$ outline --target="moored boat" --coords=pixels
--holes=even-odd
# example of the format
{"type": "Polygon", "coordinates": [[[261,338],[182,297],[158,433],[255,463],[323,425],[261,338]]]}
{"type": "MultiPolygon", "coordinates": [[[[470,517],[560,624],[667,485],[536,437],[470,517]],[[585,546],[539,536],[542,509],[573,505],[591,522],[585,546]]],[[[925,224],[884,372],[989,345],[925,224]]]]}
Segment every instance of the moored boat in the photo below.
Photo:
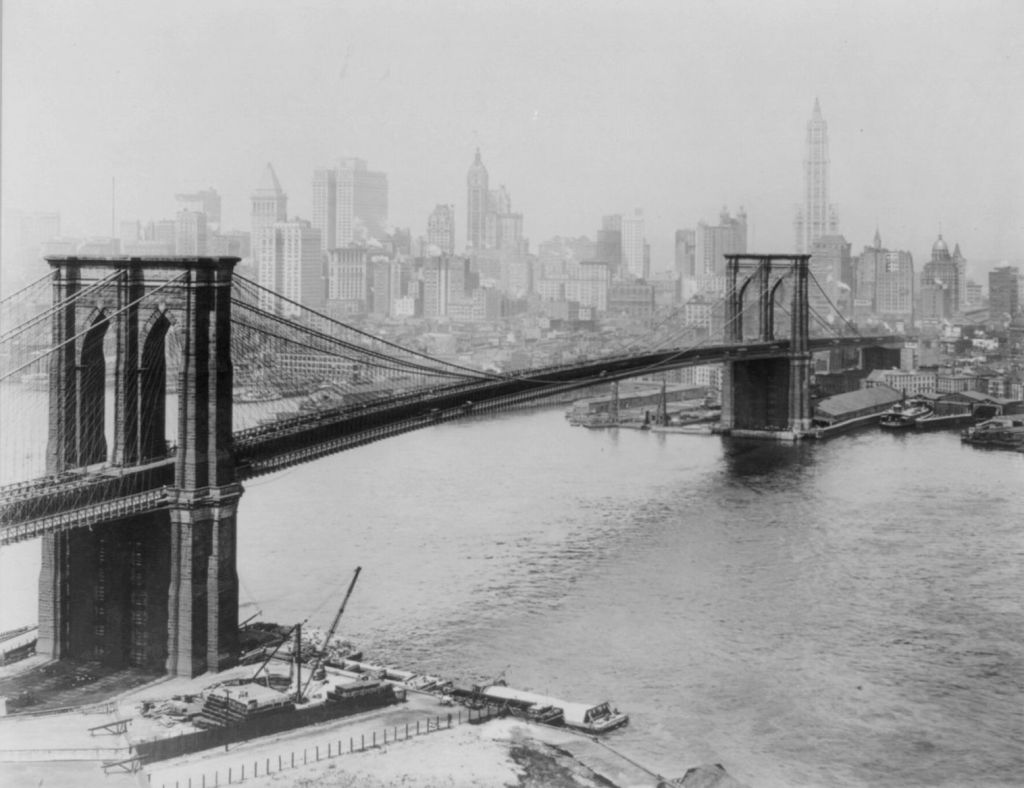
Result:
{"type": "Polygon", "coordinates": [[[961,440],[966,443],[1001,448],[1024,448],[1024,414],[1015,414],[995,417],[965,430],[961,433],[961,440]]]}
{"type": "Polygon", "coordinates": [[[931,414],[933,410],[930,405],[920,400],[909,400],[896,403],[888,410],[883,413],[879,420],[880,427],[891,429],[904,429],[914,427],[919,420],[931,414]]]}
{"type": "Polygon", "coordinates": [[[513,689],[499,684],[485,687],[480,690],[480,695],[489,702],[521,708],[529,715],[531,711],[538,716],[547,710],[561,711],[563,725],[592,733],[603,733],[624,725],[628,722],[628,715],[611,708],[608,702],[604,702],[595,704],[572,702],[524,691],[513,689]]]}

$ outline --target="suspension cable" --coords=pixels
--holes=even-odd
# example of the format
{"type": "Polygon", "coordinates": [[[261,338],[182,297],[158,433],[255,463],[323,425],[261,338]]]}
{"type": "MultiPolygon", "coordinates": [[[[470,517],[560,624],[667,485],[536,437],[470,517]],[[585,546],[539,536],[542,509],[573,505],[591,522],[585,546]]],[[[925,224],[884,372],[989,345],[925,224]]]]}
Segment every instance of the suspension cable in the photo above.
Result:
{"type": "MultiPolygon", "coordinates": [[[[239,280],[246,285],[269,294],[275,298],[299,308],[331,324],[336,325],[384,345],[409,354],[437,362],[437,360],[428,355],[391,342],[337,320],[286,297],[247,278],[235,275],[235,280],[239,280]]],[[[445,366],[449,366],[478,377],[482,376],[499,377],[491,374],[449,362],[441,361],[445,366]]]]}
{"type": "Polygon", "coordinates": [[[832,300],[822,286],[812,271],[808,267],[808,273],[820,292],[824,296],[836,315],[838,315],[843,322],[858,336],[862,336],[854,323],[845,317],[832,300]]]}
{"type": "MultiPolygon", "coordinates": [[[[6,380],[15,374],[51,355],[67,345],[76,341],[92,330],[93,326],[89,326],[78,333],[47,349],[34,358],[17,367],[0,374],[0,382],[6,380]]],[[[188,272],[186,271],[150,290],[142,296],[109,314],[104,319],[109,320],[124,312],[138,304],[155,293],[187,277],[188,272]]]]}
{"type": "Polygon", "coordinates": [[[31,289],[38,286],[55,275],[53,270],[45,274],[38,279],[23,287],[11,294],[0,299],[0,305],[6,304],[8,302],[21,296],[26,292],[31,289]]]}
{"type": "Polygon", "coordinates": [[[114,272],[82,289],[77,291],[67,298],[51,306],[47,310],[12,328],[0,335],[0,343],[8,341],[67,307],[72,305],[78,300],[109,284],[115,279],[121,276],[121,271],[114,272]]]}
{"type": "MultiPolygon", "coordinates": [[[[399,359],[369,348],[363,348],[336,337],[296,323],[280,316],[260,309],[244,302],[232,298],[232,303],[254,313],[258,316],[300,331],[306,335],[346,349],[351,353],[357,353],[360,359],[369,356],[383,360],[399,366],[397,367],[384,367],[397,370],[399,367],[411,370],[465,378],[482,379],[491,377],[474,370],[472,375],[455,375],[437,368],[399,359]]],[[[269,335],[286,338],[248,323],[243,323],[240,318],[235,318],[237,323],[253,330],[264,331],[269,335]]],[[[309,349],[330,354],[327,350],[320,349],[297,340],[289,339],[289,341],[309,349]]],[[[414,354],[422,357],[431,359],[423,354],[414,354]]],[[[344,358],[351,358],[347,356],[340,356],[344,358]]]]}

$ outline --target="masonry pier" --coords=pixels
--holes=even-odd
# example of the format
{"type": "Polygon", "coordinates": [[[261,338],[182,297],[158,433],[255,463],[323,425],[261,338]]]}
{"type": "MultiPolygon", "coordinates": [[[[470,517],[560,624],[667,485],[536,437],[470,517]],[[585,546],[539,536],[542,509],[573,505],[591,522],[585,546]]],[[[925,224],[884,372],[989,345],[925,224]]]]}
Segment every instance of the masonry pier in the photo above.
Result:
{"type": "Polygon", "coordinates": [[[810,433],[812,412],[810,397],[811,354],[809,337],[808,272],[809,255],[763,255],[729,254],[727,258],[727,292],[725,306],[725,342],[737,345],[737,350],[726,358],[723,371],[721,432],[736,436],[798,441],[810,433]],[[743,342],[751,338],[766,344],[776,340],[776,309],[788,309],[778,302],[787,291],[791,295],[788,310],[790,321],[789,351],[783,356],[764,358],[744,358],[743,342]],[[756,318],[756,331],[745,331],[744,318],[748,313],[756,318]],[[756,307],[746,305],[748,291],[756,289],[756,307]],[[741,271],[748,271],[749,275],[740,283],[741,271]]]}
{"type": "Polygon", "coordinates": [[[50,382],[51,395],[47,457],[47,472],[56,476],[98,462],[129,469],[175,456],[173,484],[165,488],[165,505],[145,513],[43,535],[37,652],[56,658],[95,659],[109,665],[164,669],[172,675],[192,676],[231,665],[237,652],[236,514],[242,487],[236,480],[232,452],[232,371],[230,349],[231,274],[239,258],[92,258],[48,257],[54,272],[54,303],[66,304],[54,321],[50,382]],[[178,381],[177,445],[171,448],[165,439],[167,372],[165,343],[170,332],[177,332],[182,344],[178,381]],[[113,447],[107,447],[104,339],[111,328],[115,350],[113,447]]]}

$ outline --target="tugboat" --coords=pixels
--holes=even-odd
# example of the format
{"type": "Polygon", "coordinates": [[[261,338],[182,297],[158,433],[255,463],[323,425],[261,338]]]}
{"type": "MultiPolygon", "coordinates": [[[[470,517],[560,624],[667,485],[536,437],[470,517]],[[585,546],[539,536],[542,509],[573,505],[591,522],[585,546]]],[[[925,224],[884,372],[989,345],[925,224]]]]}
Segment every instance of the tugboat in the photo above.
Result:
{"type": "Polygon", "coordinates": [[[880,426],[887,429],[902,429],[913,428],[918,420],[932,413],[932,408],[924,400],[912,399],[894,404],[891,408],[883,413],[879,421],[880,426]]]}

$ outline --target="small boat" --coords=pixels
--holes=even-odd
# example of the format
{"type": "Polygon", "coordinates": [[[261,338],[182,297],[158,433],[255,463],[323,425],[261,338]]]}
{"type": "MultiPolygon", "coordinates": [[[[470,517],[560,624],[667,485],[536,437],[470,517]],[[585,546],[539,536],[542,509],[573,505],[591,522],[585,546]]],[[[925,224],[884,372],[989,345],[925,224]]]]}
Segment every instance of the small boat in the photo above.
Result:
{"type": "Polygon", "coordinates": [[[604,733],[626,724],[629,716],[614,709],[606,702],[595,704],[571,702],[511,688],[498,684],[481,688],[479,695],[489,703],[509,706],[510,711],[519,709],[524,717],[537,721],[542,721],[552,724],[557,717],[557,712],[561,712],[562,722],[565,726],[593,733],[604,733]]]}
{"type": "Polygon", "coordinates": [[[918,420],[931,414],[932,410],[931,406],[921,400],[912,399],[907,401],[896,403],[880,417],[879,423],[883,428],[892,429],[904,429],[914,427],[918,420]]]}
{"type": "Polygon", "coordinates": [[[1024,448],[1024,414],[996,417],[964,430],[961,434],[961,441],[969,444],[987,446],[999,448],[1024,448]]]}

